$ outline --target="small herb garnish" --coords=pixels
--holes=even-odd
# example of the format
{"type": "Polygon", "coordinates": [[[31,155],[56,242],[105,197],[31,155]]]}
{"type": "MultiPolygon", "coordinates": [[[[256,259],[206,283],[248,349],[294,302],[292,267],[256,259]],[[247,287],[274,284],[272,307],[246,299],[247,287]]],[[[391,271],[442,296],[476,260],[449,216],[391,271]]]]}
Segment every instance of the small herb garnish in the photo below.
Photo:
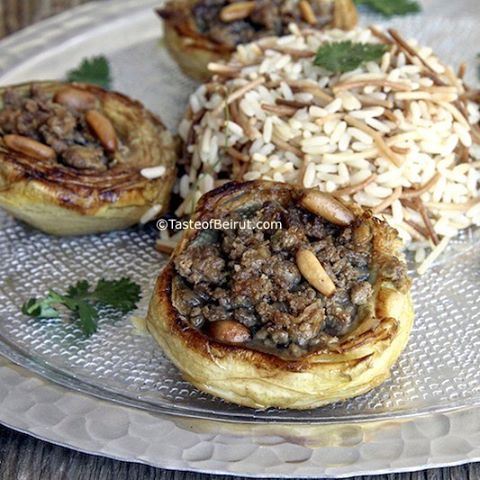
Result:
{"type": "Polygon", "coordinates": [[[80,65],[76,68],[67,72],[67,81],[74,82],[89,83],[98,85],[106,89],[110,89],[112,81],[109,62],[104,56],[97,56],[95,57],[87,58],[83,59],[80,65]]]}
{"type": "Polygon", "coordinates": [[[315,57],[314,64],[334,73],[344,73],[355,69],[365,62],[379,60],[389,47],[386,45],[381,44],[359,43],[355,43],[351,41],[344,41],[340,42],[326,43],[319,48],[315,57]]]}
{"type": "Polygon", "coordinates": [[[128,278],[124,277],[117,281],[99,280],[94,290],[90,291],[91,286],[87,281],[82,280],[69,287],[65,295],[59,294],[51,289],[45,298],[31,298],[22,305],[22,313],[38,319],[59,318],[61,313],[56,309],[60,304],[74,313],[78,318],[80,328],[88,336],[96,332],[98,315],[96,304],[100,304],[111,307],[125,313],[135,309],[137,303],[141,298],[139,286],[128,278]]]}
{"type": "Polygon", "coordinates": [[[406,15],[412,13],[417,13],[421,11],[421,8],[418,2],[414,0],[355,0],[356,5],[364,5],[370,9],[386,17],[391,17],[397,15],[406,15]]]}

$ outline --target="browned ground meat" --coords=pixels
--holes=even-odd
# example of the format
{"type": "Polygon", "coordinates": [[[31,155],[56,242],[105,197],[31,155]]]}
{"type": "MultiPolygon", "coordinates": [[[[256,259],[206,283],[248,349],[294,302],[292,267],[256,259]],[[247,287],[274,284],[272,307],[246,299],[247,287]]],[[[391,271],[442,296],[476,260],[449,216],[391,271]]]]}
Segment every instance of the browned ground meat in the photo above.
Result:
{"type": "Polygon", "coordinates": [[[352,232],[357,226],[339,227],[309,213],[292,203],[287,209],[279,204],[270,202],[255,212],[237,212],[229,215],[228,220],[241,220],[247,217],[253,222],[280,219],[283,227],[276,231],[240,229],[202,232],[174,261],[179,285],[176,306],[185,319],[198,328],[204,328],[208,323],[223,320],[234,320],[249,328],[253,346],[270,349],[276,348],[288,355],[298,356],[313,348],[317,348],[333,337],[347,333],[352,326],[359,306],[368,302],[372,293],[372,287],[368,280],[371,241],[358,242],[352,232]],[[333,297],[327,298],[314,289],[302,276],[296,264],[295,256],[300,247],[313,250],[337,288],[333,297]]]}
{"type": "Polygon", "coordinates": [[[177,269],[180,275],[193,284],[205,283],[211,285],[222,284],[225,280],[225,262],[220,253],[219,248],[213,245],[202,245],[200,246],[192,246],[189,250],[184,252],[177,257],[176,262],[177,269]]]}
{"type": "Polygon", "coordinates": [[[102,171],[106,169],[108,164],[108,156],[96,138],[90,131],[86,123],[84,113],[75,111],[55,102],[37,85],[33,85],[29,96],[21,95],[18,90],[8,89],[4,92],[3,97],[4,108],[0,112],[0,135],[15,134],[31,138],[50,147],[56,152],[58,160],[64,164],[79,169],[88,169],[102,171]]]}
{"type": "MultiPolygon", "coordinates": [[[[261,36],[271,35],[280,36],[288,33],[288,25],[292,22],[301,23],[302,19],[298,7],[298,3],[290,0],[257,0],[253,12],[246,18],[228,22],[221,21],[220,11],[225,7],[240,0],[198,0],[192,8],[193,17],[199,32],[207,36],[210,40],[232,48],[240,44],[250,42],[257,39],[261,36]]],[[[318,26],[321,27],[327,24],[331,18],[331,9],[326,7],[325,1],[313,0],[311,4],[318,18],[318,26]]]]}

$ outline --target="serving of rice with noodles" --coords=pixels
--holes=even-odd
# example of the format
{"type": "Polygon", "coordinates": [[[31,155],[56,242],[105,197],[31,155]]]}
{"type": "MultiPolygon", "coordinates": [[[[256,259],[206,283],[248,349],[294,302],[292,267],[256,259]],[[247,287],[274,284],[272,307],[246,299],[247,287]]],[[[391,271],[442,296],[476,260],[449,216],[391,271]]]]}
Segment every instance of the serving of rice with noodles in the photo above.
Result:
{"type": "Polygon", "coordinates": [[[479,105],[473,101],[474,94],[463,82],[464,68],[456,73],[437,58],[430,48],[405,40],[394,30],[383,32],[374,27],[346,32],[338,30],[320,31],[299,29],[292,24],[290,35],[277,38],[270,37],[251,44],[240,46],[228,64],[210,64],[213,80],[201,86],[191,97],[188,111],[180,126],[180,133],[185,143],[181,167],[183,172],[176,189],[183,200],[176,214],[189,214],[202,194],[229,180],[250,180],[263,179],[293,183],[333,193],[343,200],[355,202],[382,216],[399,232],[423,273],[461,230],[480,223],[480,154],[479,105]],[[369,61],[346,73],[332,73],[314,63],[316,53],[322,45],[347,40],[357,43],[382,43],[388,47],[378,61],[369,61]]]}

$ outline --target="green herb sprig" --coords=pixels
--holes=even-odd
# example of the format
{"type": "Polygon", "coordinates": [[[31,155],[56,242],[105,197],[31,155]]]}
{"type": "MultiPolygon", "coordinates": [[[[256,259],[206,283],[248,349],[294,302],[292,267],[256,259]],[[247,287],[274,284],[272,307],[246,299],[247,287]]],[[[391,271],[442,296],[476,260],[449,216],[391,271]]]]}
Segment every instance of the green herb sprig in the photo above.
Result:
{"type": "Polygon", "coordinates": [[[106,89],[111,89],[112,80],[109,63],[105,56],[97,56],[83,59],[81,63],[78,67],[67,72],[67,81],[72,82],[89,83],[101,86],[106,89]]]}
{"type": "Polygon", "coordinates": [[[398,15],[405,15],[413,13],[417,13],[421,11],[421,7],[417,1],[413,0],[355,0],[356,5],[364,5],[371,10],[388,18],[398,15]]]}
{"type": "Polygon", "coordinates": [[[98,305],[108,306],[126,314],[135,308],[141,297],[141,288],[127,277],[123,277],[119,280],[111,281],[100,279],[92,291],[89,282],[82,280],[69,287],[66,294],[62,295],[53,290],[49,291],[45,298],[31,298],[24,303],[21,310],[24,314],[37,319],[59,318],[61,315],[57,307],[63,306],[74,313],[84,334],[88,336],[97,331],[98,305]]]}
{"type": "Polygon", "coordinates": [[[333,73],[344,73],[356,69],[362,64],[369,61],[375,61],[379,60],[389,47],[383,44],[355,43],[351,41],[336,42],[326,43],[319,48],[314,59],[314,64],[324,68],[333,73]]]}

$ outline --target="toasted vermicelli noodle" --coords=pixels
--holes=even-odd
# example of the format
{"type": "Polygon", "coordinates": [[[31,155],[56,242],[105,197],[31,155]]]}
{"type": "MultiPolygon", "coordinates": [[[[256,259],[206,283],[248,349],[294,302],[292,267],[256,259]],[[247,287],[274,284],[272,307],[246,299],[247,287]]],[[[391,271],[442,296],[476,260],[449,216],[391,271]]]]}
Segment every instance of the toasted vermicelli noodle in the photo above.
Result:
{"type": "Polygon", "coordinates": [[[468,89],[450,67],[443,65],[430,49],[405,40],[395,31],[384,33],[374,28],[349,31],[333,30],[326,31],[300,30],[292,24],[290,36],[269,38],[238,48],[227,69],[202,86],[191,96],[189,109],[180,126],[180,134],[185,142],[183,161],[185,171],[176,188],[184,200],[177,213],[190,213],[200,196],[227,179],[244,180],[262,179],[293,183],[339,194],[342,199],[355,202],[382,216],[396,229],[409,248],[415,251],[415,259],[426,267],[459,231],[480,222],[480,153],[479,106],[468,99],[468,89]],[[313,64],[315,53],[323,43],[345,40],[372,43],[388,43],[389,49],[378,62],[370,61],[345,74],[333,74],[313,64]]]}

